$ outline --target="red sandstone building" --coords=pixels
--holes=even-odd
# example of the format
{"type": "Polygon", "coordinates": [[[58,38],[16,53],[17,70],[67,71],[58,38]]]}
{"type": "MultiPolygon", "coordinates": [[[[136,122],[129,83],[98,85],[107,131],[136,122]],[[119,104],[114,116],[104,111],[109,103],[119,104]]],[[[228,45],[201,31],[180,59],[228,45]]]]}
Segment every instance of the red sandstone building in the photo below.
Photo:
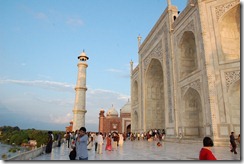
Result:
{"type": "Polygon", "coordinates": [[[102,108],[100,111],[99,116],[99,132],[106,133],[110,133],[114,132],[121,133],[127,133],[131,132],[131,103],[128,101],[120,110],[120,118],[118,114],[118,113],[114,107],[112,106],[107,112],[105,117],[105,112],[102,108]]]}

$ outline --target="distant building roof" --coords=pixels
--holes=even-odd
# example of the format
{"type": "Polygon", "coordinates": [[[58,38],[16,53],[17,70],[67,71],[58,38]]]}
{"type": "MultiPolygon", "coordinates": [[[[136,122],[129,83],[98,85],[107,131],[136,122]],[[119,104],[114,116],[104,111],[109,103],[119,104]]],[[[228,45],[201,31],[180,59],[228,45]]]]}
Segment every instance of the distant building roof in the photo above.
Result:
{"type": "Polygon", "coordinates": [[[129,101],[121,108],[120,113],[131,113],[131,102],[129,101]]]}
{"type": "Polygon", "coordinates": [[[108,110],[107,115],[109,117],[118,117],[118,113],[114,107],[113,106],[108,110]]]}

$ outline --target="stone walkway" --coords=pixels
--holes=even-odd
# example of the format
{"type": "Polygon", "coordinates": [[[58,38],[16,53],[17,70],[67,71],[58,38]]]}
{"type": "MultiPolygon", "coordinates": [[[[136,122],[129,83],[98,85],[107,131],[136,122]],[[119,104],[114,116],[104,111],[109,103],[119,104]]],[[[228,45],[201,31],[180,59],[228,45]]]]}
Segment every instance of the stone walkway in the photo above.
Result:
{"type": "MultiPolygon", "coordinates": [[[[131,160],[129,161],[136,160],[172,160],[176,161],[181,160],[198,160],[199,151],[202,147],[202,143],[186,143],[168,142],[164,142],[162,147],[156,147],[156,141],[150,141],[152,142],[144,141],[125,141],[122,147],[118,147],[118,149],[113,151],[105,151],[105,143],[103,146],[103,154],[96,154],[94,148],[88,152],[88,160],[131,160]]],[[[51,154],[44,154],[38,157],[32,160],[69,160],[69,153],[71,149],[67,147],[66,143],[64,143],[59,147],[53,148],[53,149],[51,154]]],[[[239,160],[240,162],[241,157],[240,149],[238,146],[237,150],[238,154],[237,155],[230,152],[229,147],[213,147],[212,150],[214,154],[218,160],[239,160]]]]}

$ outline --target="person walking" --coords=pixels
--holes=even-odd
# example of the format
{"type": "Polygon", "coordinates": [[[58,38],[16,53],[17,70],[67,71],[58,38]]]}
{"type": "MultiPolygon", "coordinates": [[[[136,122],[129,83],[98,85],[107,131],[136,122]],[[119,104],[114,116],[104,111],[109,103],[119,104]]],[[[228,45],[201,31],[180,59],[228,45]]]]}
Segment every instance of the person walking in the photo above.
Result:
{"type": "Polygon", "coordinates": [[[211,146],[212,148],[214,144],[213,143],[212,139],[209,137],[204,137],[203,142],[203,147],[200,151],[199,156],[199,160],[217,160],[215,156],[213,154],[211,150],[211,146]]]}
{"type": "Polygon", "coordinates": [[[236,149],[237,146],[236,145],[235,141],[234,132],[231,132],[230,139],[230,141],[232,148],[230,151],[235,153],[233,154],[237,154],[236,149]]]}
{"type": "Polygon", "coordinates": [[[70,145],[70,132],[66,132],[65,136],[66,140],[67,145],[68,143],[68,149],[70,145]]]}
{"type": "Polygon", "coordinates": [[[180,144],[183,137],[182,133],[179,133],[179,142],[180,144]]]}
{"type": "Polygon", "coordinates": [[[97,147],[98,143],[97,142],[98,132],[96,132],[96,135],[94,135],[95,148],[95,152],[97,152],[97,147]]]}
{"type": "Polygon", "coordinates": [[[98,145],[97,150],[98,148],[97,152],[98,154],[102,154],[102,150],[103,140],[103,138],[101,131],[97,137],[97,143],[98,145]]]}
{"type": "Polygon", "coordinates": [[[57,140],[58,142],[58,147],[60,147],[61,146],[61,142],[62,138],[61,139],[61,134],[59,132],[57,140]]]}
{"type": "Polygon", "coordinates": [[[86,133],[86,129],[85,127],[81,127],[79,131],[79,134],[76,141],[76,150],[77,156],[79,160],[88,160],[88,151],[87,149],[88,137],[86,133]]]}

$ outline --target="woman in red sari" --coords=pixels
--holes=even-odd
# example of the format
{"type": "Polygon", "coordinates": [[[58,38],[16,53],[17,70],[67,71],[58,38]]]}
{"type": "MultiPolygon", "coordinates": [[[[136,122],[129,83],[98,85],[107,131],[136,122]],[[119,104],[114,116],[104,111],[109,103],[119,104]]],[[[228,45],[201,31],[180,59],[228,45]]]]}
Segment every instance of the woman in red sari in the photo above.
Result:
{"type": "Polygon", "coordinates": [[[105,150],[107,150],[111,151],[112,150],[111,139],[111,135],[109,134],[106,139],[106,145],[105,150]]]}
{"type": "Polygon", "coordinates": [[[203,140],[203,146],[204,146],[201,150],[199,154],[199,160],[217,160],[215,156],[213,154],[210,148],[211,147],[213,147],[213,142],[211,138],[209,137],[205,137],[203,140]]]}

